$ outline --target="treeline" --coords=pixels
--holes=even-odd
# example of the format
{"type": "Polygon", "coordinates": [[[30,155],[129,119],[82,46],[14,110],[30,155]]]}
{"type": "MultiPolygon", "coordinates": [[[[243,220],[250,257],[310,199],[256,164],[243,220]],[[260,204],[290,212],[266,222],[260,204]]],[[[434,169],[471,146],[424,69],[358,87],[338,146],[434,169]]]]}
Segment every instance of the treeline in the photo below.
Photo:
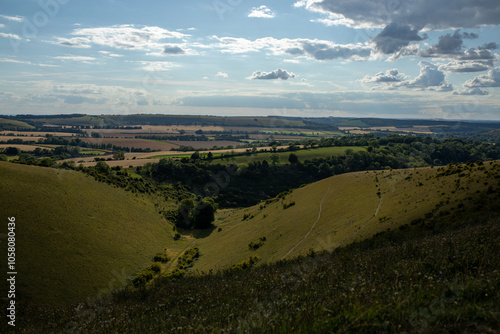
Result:
{"type": "Polygon", "coordinates": [[[232,165],[208,163],[199,160],[185,159],[181,161],[165,158],[156,163],[146,165],[137,169],[142,176],[160,182],[174,183],[179,182],[186,185],[193,193],[203,197],[213,197],[221,207],[237,207],[253,205],[264,199],[271,198],[284,191],[334,175],[343,173],[367,170],[389,169],[445,165],[447,164],[481,160],[500,159],[500,148],[492,144],[456,139],[450,139],[442,141],[436,139],[408,136],[390,136],[383,138],[377,138],[370,136],[325,139],[311,145],[314,146],[366,146],[366,151],[355,152],[347,149],[344,155],[301,161],[293,157],[289,158],[290,164],[282,165],[269,164],[267,160],[232,165]]]}
{"type": "Polygon", "coordinates": [[[79,138],[68,139],[61,137],[55,136],[50,134],[46,134],[45,138],[41,138],[37,141],[33,140],[24,140],[20,138],[10,139],[6,141],[0,141],[0,144],[6,144],[17,145],[21,144],[26,145],[34,145],[38,144],[49,145],[54,145],[76,147],[82,148],[97,149],[117,151],[130,152],[153,152],[159,150],[153,150],[149,148],[139,148],[120,146],[115,145],[108,143],[104,143],[96,144],[90,143],[83,141],[79,138]]]}

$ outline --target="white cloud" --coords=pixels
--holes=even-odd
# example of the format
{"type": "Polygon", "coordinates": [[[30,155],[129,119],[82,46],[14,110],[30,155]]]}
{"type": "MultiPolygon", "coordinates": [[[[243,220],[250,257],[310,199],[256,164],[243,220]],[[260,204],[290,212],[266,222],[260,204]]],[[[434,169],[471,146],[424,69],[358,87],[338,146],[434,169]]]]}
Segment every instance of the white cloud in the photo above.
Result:
{"type": "Polygon", "coordinates": [[[97,58],[85,56],[56,56],[55,59],[58,59],[64,61],[68,60],[71,61],[80,61],[85,63],[89,63],[97,58]]]}
{"type": "Polygon", "coordinates": [[[57,67],[57,65],[45,64],[36,64],[29,61],[23,61],[15,59],[7,58],[0,58],[0,62],[5,63],[14,63],[30,65],[38,66],[43,67],[57,67]]]}
{"type": "Polygon", "coordinates": [[[300,61],[295,59],[284,59],[283,62],[290,63],[292,63],[296,64],[300,63],[300,61]]]}
{"type": "Polygon", "coordinates": [[[462,90],[458,90],[453,92],[454,95],[487,95],[490,93],[477,87],[474,88],[466,88],[462,90]]]}
{"type": "Polygon", "coordinates": [[[3,28],[1,29],[5,28],[5,25],[4,24],[0,24],[0,28],[3,28]]]}
{"type": "Polygon", "coordinates": [[[216,75],[216,77],[224,78],[228,78],[228,74],[223,72],[218,72],[216,75]]]}
{"type": "Polygon", "coordinates": [[[480,75],[475,77],[475,78],[469,80],[464,83],[464,87],[468,88],[481,87],[500,87],[500,67],[497,67],[490,70],[489,70],[487,74],[480,75]]]}
{"type": "Polygon", "coordinates": [[[97,51],[100,53],[106,56],[113,57],[123,57],[123,55],[117,54],[112,53],[108,51],[97,51]]]}
{"type": "Polygon", "coordinates": [[[471,72],[478,72],[487,70],[493,68],[493,60],[476,60],[472,61],[453,61],[446,64],[439,65],[439,69],[446,72],[464,73],[471,72]]]}
{"type": "Polygon", "coordinates": [[[386,73],[381,72],[372,77],[368,75],[359,81],[363,83],[371,83],[384,85],[387,88],[394,89],[399,87],[414,88],[419,88],[417,89],[445,92],[453,90],[452,86],[446,82],[445,74],[435,65],[426,61],[419,61],[420,71],[420,75],[413,79],[409,79],[409,77],[401,73],[396,69],[392,69],[385,72],[386,73]]]}
{"type": "Polygon", "coordinates": [[[298,8],[306,6],[307,2],[307,0],[300,0],[296,2],[293,5],[293,7],[298,8]]]}
{"type": "Polygon", "coordinates": [[[23,22],[24,18],[19,16],[14,16],[0,15],[1,18],[11,21],[18,22],[23,22]]]}
{"type": "Polygon", "coordinates": [[[165,61],[140,61],[139,64],[140,62],[143,66],[140,68],[146,71],[167,71],[171,69],[172,68],[177,67],[177,65],[173,63],[165,61]]]}
{"type": "Polygon", "coordinates": [[[18,36],[19,35],[13,34],[0,33],[0,37],[9,38],[15,39],[18,40],[22,39],[18,36]]]}
{"type": "Polygon", "coordinates": [[[0,62],[7,63],[13,63],[28,64],[32,64],[31,62],[27,61],[22,61],[14,59],[6,58],[0,58],[0,62]]]}
{"type": "Polygon", "coordinates": [[[66,38],[56,37],[56,41],[51,41],[51,43],[70,47],[81,48],[89,48],[91,47],[90,42],[92,41],[88,38],[84,37],[66,38]]]}
{"type": "Polygon", "coordinates": [[[360,82],[365,83],[392,83],[405,81],[404,80],[408,77],[403,74],[400,74],[397,69],[391,69],[384,72],[380,72],[373,76],[366,75],[363,79],[359,80],[360,82]]]}
{"type": "Polygon", "coordinates": [[[148,51],[157,50],[165,51],[165,44],[163,41],[167,39],[179,39],[191,36],[186,34],[168,30],[154,26],[138,26],[129,24],[127,25],[117,25],[108,27],[86,28],[76,29],[70,34],[77,37],[71,38],[65,38],[57,37],[54,43],[69,46],[85,48],[93,44],[120,49],[139,50],[144,50],[148,51]]]}
{"type": "Polygon", "coordinates": [[[258,71],[254,72],[250,78],[250,79],[263,80],[273,80],[277,79],[286,80],[290,78],[294,78],[297,76],[293,73],[279,68],[275,70],[270,72],[266,72],[258,71]]]}
{"type": "Polygon", "coordinates": [[[419,64],[420,68],[420,72],[419,76],[412,80],[406,81],[401,84],[403,86],[409,87],[426,89],[440,91],[448,91],[452,90],[452,86],[446,82],[444,72],[440,71],[437,66],[429,62],[425,61],[420,61],[419,64]]]}
{"type": "Polygon", "coordinates": [[[276,14],[270,9],[265,5],[262,5],[258,7],[253,7],[251,11],[248,15],[248,17],[257,18],[274,18],[276,14]]]}
{"type": "Polygon", "coordinates": [[[220,43],[213,46],[219,48],[221,52],[234,54],[263,51],[268,51],[274,55],[290,55],[298,57],[303,57],[318,60],[348,59],[351,60],[361,60],[368,59],[371,54],[371,49],[367,46],[356,44],[337,44],[329,41],[314,39],[277,39],[270,37],[261,38],[252,41],[244,38],[222,37],[213,36],[212,38],[218,40],[220,43]]]}

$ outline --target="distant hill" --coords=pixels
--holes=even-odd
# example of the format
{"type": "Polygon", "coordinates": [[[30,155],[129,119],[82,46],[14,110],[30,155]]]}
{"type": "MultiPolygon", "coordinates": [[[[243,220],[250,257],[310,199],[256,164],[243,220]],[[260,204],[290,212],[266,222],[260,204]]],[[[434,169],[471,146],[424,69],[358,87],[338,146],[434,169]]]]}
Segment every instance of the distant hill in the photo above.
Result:
{"type": "Polygon", "coordinates": [[[34,127],[26,122],[15,120],[10,119],[0,118],[0,130],[6,130],[27,129],[33,129],[34,127]]]}

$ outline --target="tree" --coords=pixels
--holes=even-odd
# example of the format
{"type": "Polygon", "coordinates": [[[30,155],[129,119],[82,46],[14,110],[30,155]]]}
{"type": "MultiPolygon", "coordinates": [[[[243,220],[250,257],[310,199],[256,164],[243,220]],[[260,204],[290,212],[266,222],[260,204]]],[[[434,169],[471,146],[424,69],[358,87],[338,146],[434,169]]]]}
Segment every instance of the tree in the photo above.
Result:
{"type": "Polygon", "coordinates": [[[94,167],[97,172],[100,173],[107,175],[110,173],[110,168],[108,164],[106,162],[102,161],[98,161],[94,167]]]}
{"type": "Polygon", "coordinates": [[[181,200],[177,210],[176,226],[184,228],[193,228],[202,229],[209,228],[214,220],[217,206],[212,198],[207,197],[196,201],[190,198],[181,200]]]}
{"type": "Polygon", "coordinates": [[[298,158],[296,154],[292,153],[291,152],[288,158],[288,162],[289,160],[290,164],[294,164],[298,163],[298,158]]]}
{"type": "Polygon", "coordinates": [[[49,157],[44,157],[46,158],[42,158],[39,163],[40,166],[49,167],[50,167],[54,165],[54,161],[49,157]]]}
{"type": "Polygon", "coordinates": [[[125,159],[124,152],[120,150],[115,152],[114,151],[113,158],[115,160],[123,160],[125,159]]]}
{"type": "Polygon", "coordinates": [[[7,147],[4,152],[7,155],[13,156],[18,155],[21,151],[16,147],[7,147]]]}
{"type": "Polygon", "coordinates": [[[270,155],[269,158],[272,164],[275,165],[279,163],[280,162],[280,158],[278,154],[276,153],[274,153],[270,155]]]}
{"type": "Polygon", "coordinates": [[[190,159],[194,161],[198,160],[199,158],[200,160],[200,155],[198,151],[196,151],[191,155],[190,159]]]}

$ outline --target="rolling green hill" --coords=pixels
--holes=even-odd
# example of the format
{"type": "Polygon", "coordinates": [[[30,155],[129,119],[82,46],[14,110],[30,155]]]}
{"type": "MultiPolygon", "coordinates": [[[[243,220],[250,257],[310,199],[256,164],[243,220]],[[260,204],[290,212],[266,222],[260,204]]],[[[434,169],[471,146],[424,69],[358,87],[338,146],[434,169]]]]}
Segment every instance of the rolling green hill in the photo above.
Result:
{"type": "MultiPolygon", "coordinates": [[[[7,163],[0,163],[0,202],[2,206],[2,220],[7,221],[7,217],[16,217],[18,289],[18,299],[41,304],[53,304],[79,301],[89,297],[94,298],[111,289],[123,287],[126,279],[135,274],[141,267],[150,263],[152,255],[166,247],[173,250],[184,247],[182,241],[172,244],[172,226],[162,219],[147,196],[138,196],[96,181],[80,172],[7,163]]],[[[7,224],[5,222],[0,233],[6,233],[7,224]]],[[[1,242],[2,251],[7,243],[1,242]]]]}
{"type": "MultiPolygon", "coordinates": [[[[332,250],[388,230],[397,230],[406,226],[431,224],[433,220],[446,219],[453,214],[462,213],[472,215],[498,205],[500,166],[499,162],[487,162],[482,165],[452,165],[445,167],[361,172],[338,175],[300,188],[248,208],[220,210],[216,218],[216,229],[209,231],[185,231],[181,240],[173,241],[172,225],[163,220],[149,197],[130,193],[99,182],[79,172],[7,163],[0,163],[0,199],[3,209],[1,218],[16,217],[18,246],[17,257],[19,298],[39,304],[52,304],[72,302],[98,296],[113,289],[125,287],[125,281],[151,262],[152,255],[165,249],[175,259],[188,247],[198,247],[201,255],[192,269],[204,272],[228,268],[255,255],[260,257],[260,264],[271,263],[305,254],[311,251],[332,250]],[[250,248],[251,242],[259,246],[250,248]]],[[[173,262],[166,265],[166,270],[175,268],[173,262]]]]}
{"type": "Polygon", "coordinates": [[[20,128],[32,129],[35,128],[31,125],[22,121],[8,119],[0,118],[0,129],[6,129],[10,130],[20,128]]]}
{"type": "Polygon", "coordinates": [[[168,277],[157,279],[146,289],[122,291],[105,300],[82,303],[75,307],[29,307],[21,313],[26,320],[20,325],[23,333],[42,332],[135,333],[140,332],[213,333],[217,332],[300,333],[449,332],[496,333],[500,328],[499,232],[500,162],[482,164],[452,165],[448,167],[354,173],[337,176],[297,189],[275,202],[250,208],[221,212],[217,225],[223,230],[195,234],[188,247],[199,246],[200,256],[194,267],[194,274],[175,281],[168,277]],[[228,267],[235,262],[257,254],[262,260],[252,269],[208,270],[228,267]],[[256,250],[249,250],[248,243],[262,243],[256,250]],[[300,256],[310,248],[316,249],[305,256],[300,256]],[[284,210],[281,199],[290,206],[284,210]]]}
{"type": "Polygon", "coordinates": [[[311,249],[317,251],[334,249],[372,236],[383,231],[396,230],[402,226],[422,224],[433,219],[446,219],[450,214],[460,212],[478,212],[487,207],[494,206],[500,192],[500,164],[488,162],[481,166],[473,165],[451,166],[447,167],[361,172],[338,175],[297,189],[280,199],[260,203],[250,208],[222,211],[217,218],[217,227],[222,230],[195,240],[193,246],[199,247],[201,255],[194,268],[203,271],[222,269],[247,259],[254,254],[261,258],[261,263],[269,263],[307,253],[311,249]],[[248,245],[252,242],[258,242],[262,236],[266,239],[260,248],[251,251],[248,245]]]}

